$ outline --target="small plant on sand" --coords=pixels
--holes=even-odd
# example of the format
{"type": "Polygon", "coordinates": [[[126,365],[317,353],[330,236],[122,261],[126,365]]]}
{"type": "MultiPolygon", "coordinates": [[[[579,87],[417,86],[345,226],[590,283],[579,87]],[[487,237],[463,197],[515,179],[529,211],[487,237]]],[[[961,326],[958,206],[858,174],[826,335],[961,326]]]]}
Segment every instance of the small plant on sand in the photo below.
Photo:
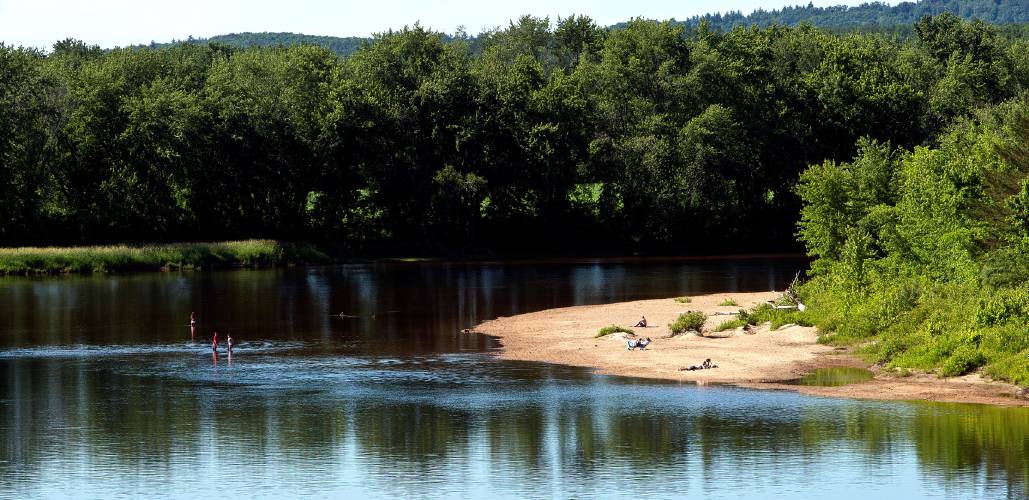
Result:
{"type": "Polygon", "coordinates": [[[679,335],[691,330],[700,333],[706,318],[704,313],[697,311],[689,311],[679,315],[675,321],[669,324],[669,328],[673,335],[679,335]]]}
{"type": "Polygon", "coordinates": [[[739,328],[748,325],[747,321],[743,319],[736,319],[732,320],[728,320],[723,322],[716,327],[715,330],[717,332],[739,328]]]}
{"type": "Polygon", "coordinates": [[[686,304],[691,303],[691,298],[687,296],[682,296],[674,299],[676,302],[686,304]]]}
{"type": "Polygon", "coordinates": [[[719,306],[738,306],[738,304],[734,299],[728,298],[719,303],[719,306]]]}
{"type": "Polygon", "coordinates": [[[603,337],[611,334],[619,332],[631,334],[635,335],[635,332],[631,329],[615,325],[611,325],[606,327],[601,328],[595,336],[595,338],[603,337]]]}

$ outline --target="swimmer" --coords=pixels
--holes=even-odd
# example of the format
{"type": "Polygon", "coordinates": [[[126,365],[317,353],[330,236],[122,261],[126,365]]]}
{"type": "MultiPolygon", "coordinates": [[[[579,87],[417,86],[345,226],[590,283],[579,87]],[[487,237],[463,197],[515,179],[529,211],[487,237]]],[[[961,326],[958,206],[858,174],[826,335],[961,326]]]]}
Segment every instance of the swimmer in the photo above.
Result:
{"type": "Polygon", "coordinates": [[[217,332],[214,332],[213,336],[212,345],[212,350],[216,352],[217,351],[218,343],[218,336],[217,332]]]}
{"type": "Polygon", "coordinates": [[[227,346],[228,352],[231,356],[232,353],[233,347],[233,341],[231,335],[232,334],[227,334],[227,346]]]}
{"type": "Polygon", "coordinates": [[[190,326],[195,327],[197,323],[197,316],[195,312],[191,312],[190,319],[190,326]]]}

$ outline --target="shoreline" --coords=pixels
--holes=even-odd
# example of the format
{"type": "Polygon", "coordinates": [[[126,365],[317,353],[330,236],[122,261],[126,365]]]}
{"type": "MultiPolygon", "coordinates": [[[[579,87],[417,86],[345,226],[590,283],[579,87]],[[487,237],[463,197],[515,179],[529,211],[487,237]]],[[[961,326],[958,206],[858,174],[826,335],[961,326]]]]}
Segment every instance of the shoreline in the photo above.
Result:
{"type": "Polygon", "coordinates": [[[691,297],[691,303],[680,303],[670,298],[551,309],[485,321],[469,331],[496,338],[501,346],[493,355],[505,360],[540,362],[592,368],[599,374],[700,384],[715,384],[765,390],[782,390],[817,396],[873,400],[910,400],[1014,406],[1029,406],[1029,402],[1022,388],[1012,384],[988,380],[976,374],[947,378],[921,374],[899,377],[883,371],[853,355],[845,348],[818,344],[816,328],[788,325],[771,332],[768,324],[755,326],[749,334],[740,329],[712,332],[720,323],[735,318],[731,313],[779,297],[775,292],[719,293],[691,297]],[[855,367],[870,369],[874,376],[869,381],[834,387],[789,384],[818,368],[855,367]],[[667,325],[681,313],[691,310],[707,314],[703,337],[692,334],[670,337],[667,325]],[[648,318],[648,328],[633,328],[638,337],[650,337],[652,342],[645,351],[627,351],[626,341],[634,336],[618,333],[596,338],[599,328],[611,325],[627,327],[634,324],[643,314],[648,318]],[[709,357],[718,368],[684,372],[680,368],[699,364],[709,357]],[[733,299],[738,306],[721,306],[722,301],[733,299]]]}
{"type": "Polygon", "coordinates": [[[105,245],[0,247],[0,277],[13,276],[41,277],[78,274],[141,273],[301,267],[363,263],[438,264],[444,265],[456,262],[487,264],[498,263],[524,265],[617,261],[623,263],[633,263],[653,261],[685,262],[740,261],[769,259],[806,261],[807,257],[801,252],[765,252],[722,255],[666,255],[628,256],[613,254],[585,255],[543,255],[514,253],[505,255],[471,255],[459,257],[435,255],[405,256],[343,253],[329,246],[307,242],[264,239],[245,240],[191,241],[160,243],[120,243],[105,245]]]}

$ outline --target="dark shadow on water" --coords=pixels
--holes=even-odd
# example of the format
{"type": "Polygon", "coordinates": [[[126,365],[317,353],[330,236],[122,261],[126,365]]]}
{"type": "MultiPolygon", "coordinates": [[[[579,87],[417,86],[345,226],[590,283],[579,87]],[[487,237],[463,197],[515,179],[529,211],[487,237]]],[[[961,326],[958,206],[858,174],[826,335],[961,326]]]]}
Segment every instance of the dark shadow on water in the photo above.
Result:
{"type": "Polygon", "coordinates": [[[830,367],[828,368],[819,368],[797,380],[788,381],[789,384],[812,386],[835,387],[864,382],[871,380],[873,377],[873,373],[867,369],[852,367],[830,367]]]}

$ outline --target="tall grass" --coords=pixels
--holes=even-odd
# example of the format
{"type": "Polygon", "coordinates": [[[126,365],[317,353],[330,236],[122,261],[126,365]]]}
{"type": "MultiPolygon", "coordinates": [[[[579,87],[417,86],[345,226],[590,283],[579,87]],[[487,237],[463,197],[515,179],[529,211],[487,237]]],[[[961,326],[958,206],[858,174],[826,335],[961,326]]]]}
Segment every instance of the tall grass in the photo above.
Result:
{"type": "Polygon", "coordinates": [[[734,319],[725,321],[724,321],[717,326],[714,331],[717,332],[721,332],[727,330],[739,328],[748,325],[747,321],[742,319],[734,319]]]}
{"type": "Polygon", "coordinates": [[[204,269],[222,267],[266,267],[326,263],[331,260],[328,255],[312,245],[282,242],[271,240],[242,240],[210,243],[181,243],[135,246],[127,245],[77,247],[40,247],[0,248],[0,274],[43,274],[192,269],[204,269]]]}

